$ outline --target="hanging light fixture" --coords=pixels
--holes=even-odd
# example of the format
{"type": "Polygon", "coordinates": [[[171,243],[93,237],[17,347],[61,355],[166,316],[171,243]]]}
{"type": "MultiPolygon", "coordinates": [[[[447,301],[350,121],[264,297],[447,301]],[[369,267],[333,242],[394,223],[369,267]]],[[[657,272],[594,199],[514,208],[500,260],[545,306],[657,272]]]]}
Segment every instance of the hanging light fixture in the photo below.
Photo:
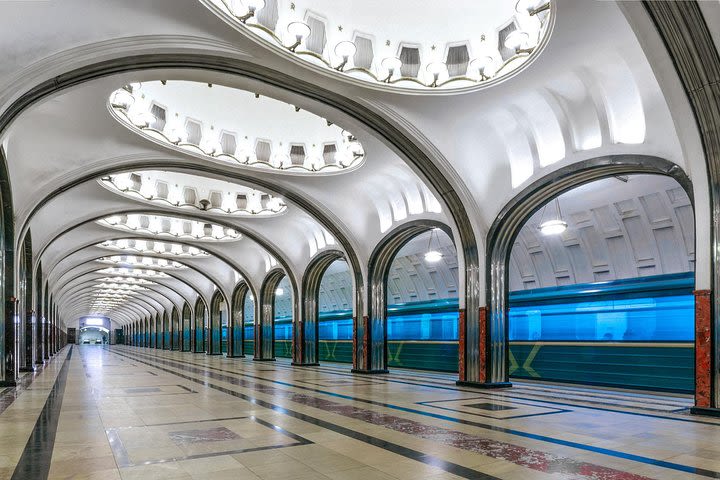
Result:
{"type": "MultiPolygon", "coordinates": [[[[424,254],[424,258],[426,262],[431,263],[436,263],[443,258],[443,254],[438,250],[432,250],[432,240],[434,235],[437,229],[435,228],[430,231],[430,236],[426,253],[424,254]]],[[[439,239],[438,237],[437,242],[439,248],[439,239]]]]}
{"type": "Polygon", "coordinates": [[[284,289],[281,287],[277,287],[275,293],[277,296],[281,296],[284,295],[284,289]]]}
{"type": "Polygon", "coordinates": [[[538,228],[541,234],[548,236],[549,235],[558,235],[564,232],[568,228],[568,224],[562,218],[558,196],[554,200],[556,212],[556,218],[543,222],[543,218],[547,204],[543,208],[538,228]]]}

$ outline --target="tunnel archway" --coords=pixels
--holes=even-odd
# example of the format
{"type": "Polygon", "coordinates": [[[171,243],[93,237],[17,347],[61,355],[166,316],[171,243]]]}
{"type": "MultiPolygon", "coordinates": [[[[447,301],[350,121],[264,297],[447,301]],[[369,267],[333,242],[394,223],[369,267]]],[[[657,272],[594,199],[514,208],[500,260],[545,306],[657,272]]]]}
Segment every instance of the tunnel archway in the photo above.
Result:
{"type": "Polygon", "coordinates": [[[585,183],[550,199],[524,223],[517,233],[509,260],[509,373],[512,378],[590,384],[638,389],[690,392],[694,391],[694,283],[695,240],[693,208],[688,194],[676,180],[669,176],[640,174],[609,177],[585,183]]]}
{"type": "Polygon", "coordinates": [[[353,287],[348,265],[343,257],[327,258],[323,269],[313,292],[317,301],[316,307],[317,323],[317,360],[322,361],[329,361],[347,363],[353,363],[353,351],[352,347],[354,326],[352,306],[353,287]]]}
{"type": "Polygon", "coordinates": [[[242,326],[243,330],[243,350],[245,355],[255,355],[256,331],[257,331],[256,322],[256,318],[255,297],[251,294],[246,295],[243,304],[243,322],[242,326]]]}
{"type": "Polygon", "coordinates": [[[294,344],[293,337],[294,331],[293,314],[293,301],[290,283],[287,276],[283,276],[277,284],[273,292],[273,349],[275,357],[288,358],[293,358],[293,348],[294,344]]]}
{"type": "MultiPolygon", "coordinates": [[[[274,361],[276,349],[275,344],[275,327],[277,290],[280,283],[288,275],[281,269],[277,268],[269,272],[266,276],[261,288],[261,300],[260,319],[256,322],[255,345],[255,355],[253,360],[260,361],[274,361]]],[[[289,289],[283,290],[283,294],[290,295],[289,289]]],[[[290,304],[292,310],[292,298],[290,304]]]]}
{"type": "MultiPolygon", "coordinates": [[[[452,238],[451,230],[447,225],[431,220],[424,219],[406,223],[392,231],[377,245],[370,258],[368,275],[370,288],[369,292],[370,319],[368,323],[368,328],[362,341],[370,345],[369,352],[374,364],[384,366],[375,373],[382,373],[387,372],[389,352],[388,347],[388,307],[387,303],[388,285],[388,279],[392,263],[402,248],[416,237],[424,233],[442,231],[448,238],[452,238]]],[[[463,354],[460,358],[467,359],[463,354]]]]}
{"type": "Polygon", "coordinates": [[[522,226],[547,203],[547,201],[574,189],[597,180],[642,174],[659,175],[673,178],[686,194],[692,206],[693,199],[692,186],[686,174],[674,163],[655,157],[631,155],[609,157],[602,157],[581,162],[561,168],[527,187],[507,204],[496,218],[488,233],[487,250],[487,323],[486,342],[490,349],[487,362],[482,372],[488,384],[502,386],[509,385],[510,362],[508,337],[509,331],[508,311],[509,307],[509,265],[511,252],[522,226]]]}
{"type": "Polygon", "coordinates": [[[208,355],[219,355],[226,351],[228,317],[227,306],[222,293],[218,290],[213,295],[211,300],[209,332],[206,349],[208,355]]]}
{"type": "Polygon", "coordinates": [[[181,340],[182,342],[181,351],[186,352],[191,352],[192,328],[192,310],[189,304],[185,302],[182,309],[182,333],[181,340]]]}
{"type": "Polygon", "coordinates": [[[194,315],[194,353],[205,353],[207,333],[207,309],[204,300],[199,296],[195,304],[194,315]]]}
{"type": "Polygon", "coordinates": [[[241,281],[235,288],[233,292],[229,329],[228,330],[228,342],[227,357],[245,357],[245,313],[244,306],[249,290],[249,286],[247,282],[241,281]]]}

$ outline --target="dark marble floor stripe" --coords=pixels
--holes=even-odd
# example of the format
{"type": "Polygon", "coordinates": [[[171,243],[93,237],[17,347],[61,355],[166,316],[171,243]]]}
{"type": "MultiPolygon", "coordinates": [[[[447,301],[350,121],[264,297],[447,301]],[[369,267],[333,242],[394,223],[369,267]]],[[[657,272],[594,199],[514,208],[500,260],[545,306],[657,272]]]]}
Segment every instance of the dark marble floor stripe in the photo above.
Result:
{"type": "Polygon", "coordinates": [[[61,407],[68,375],[70,362],[74,348],[71,346],[35,426],[12,476],[12,480],[42,480],[48,478],[61,407]]]}
{"type": "Polygon", "coordinates": [[[679,464],[628,453],[579,443],[532,433],[446,416],[409,408],[360,398],[321,390],[277,380],[268,379],[234,371],[225,370],[205,364],[197,364],[173,359],[168,361],[168,357],[144,354],[139,354],[145,358],[156,359],[161,358],[168,363],[182,366],[186,365],[201,366],[208,369],[229,373],[240,376],[245,376],[268,382],[329,395],[363,403],[367,403],[416,414],[422,415],[490,430],[579,449],[656,466],[713,478],[720,478],[720,472],[713,471],[692,466],[679,464]]]}
{"type": "Polygon", "coordinates": [[[0,415],[19,397],[21,393],[30,388],[33,382],[42,371],[50,364],[56,361],[58,353],[50,359],[41,364],[35,365],[34,371],[25,374],[19,378],[15,387],[6,387],[0,394],[0,415]]]}
{"type": "MultiPolygon", "coordinates": [[[[210,382],[185,375],[149,362],[138,360],[133,357],[112,351],[114,354],[124,356],[185,379],[261,406],[315,425],[392,452],[410,459],[418,461],[436,467],[463,478],[482,480],[499,480],[498,478],[457,464],[445,461],[437,457],[365,434],[298,412],[214,384],[210,382]]],[[[162,362],[160,359],[155,362],[162,362]]]]}

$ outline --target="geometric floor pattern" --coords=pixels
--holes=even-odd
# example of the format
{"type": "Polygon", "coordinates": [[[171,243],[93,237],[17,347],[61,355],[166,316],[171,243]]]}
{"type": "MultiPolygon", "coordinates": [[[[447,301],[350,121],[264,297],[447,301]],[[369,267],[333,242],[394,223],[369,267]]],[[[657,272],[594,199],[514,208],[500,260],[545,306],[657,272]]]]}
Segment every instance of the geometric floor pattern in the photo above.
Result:
{"type": "Polygon", "coordinates": [[[327,363],[317,367],[292,367],[286,358],[261,365],[251,360],[120,346],[84,346],[65,347],[40,371],[22,378],[17,388],[0,391],[0,479],[85,478],[110,479],[328,479],[345,480],[394,479],[567,479],[624,480],[692,478],[720,478],[720,420],[690,416],[690,397],[524,382],[496,392],[455,386],[454,375],[404,370],[371,377],[352,374],[348,365],[327,363]]]}

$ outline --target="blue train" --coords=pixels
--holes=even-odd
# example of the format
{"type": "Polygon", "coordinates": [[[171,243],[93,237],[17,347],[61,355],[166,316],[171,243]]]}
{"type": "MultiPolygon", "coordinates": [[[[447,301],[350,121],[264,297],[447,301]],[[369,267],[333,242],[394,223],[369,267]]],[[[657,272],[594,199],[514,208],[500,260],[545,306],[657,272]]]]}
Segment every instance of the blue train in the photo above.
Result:
{"type": "MultiPolygon", "coordinates": [[[[511,377],[669,391],[690,392],[694,390],[694,273],[677,274],[512,292],[510,296],[509,353],[511,377]]],[[[458,304],[456,299],[434,301],[392,305],[388,307],[388,366],[457,372],[458,304]]],[[[352,316],[350,311],[321,312],[319,329],[320,361],[351,362],[352,316]]],[[[277,318],[275,324],[275,355],[288,358],[291,354],[291,324],[289,318],[277,318]]],[[[245,349],[250,353],[253,348],[252,326],[245,325],[245,349]]]]}

